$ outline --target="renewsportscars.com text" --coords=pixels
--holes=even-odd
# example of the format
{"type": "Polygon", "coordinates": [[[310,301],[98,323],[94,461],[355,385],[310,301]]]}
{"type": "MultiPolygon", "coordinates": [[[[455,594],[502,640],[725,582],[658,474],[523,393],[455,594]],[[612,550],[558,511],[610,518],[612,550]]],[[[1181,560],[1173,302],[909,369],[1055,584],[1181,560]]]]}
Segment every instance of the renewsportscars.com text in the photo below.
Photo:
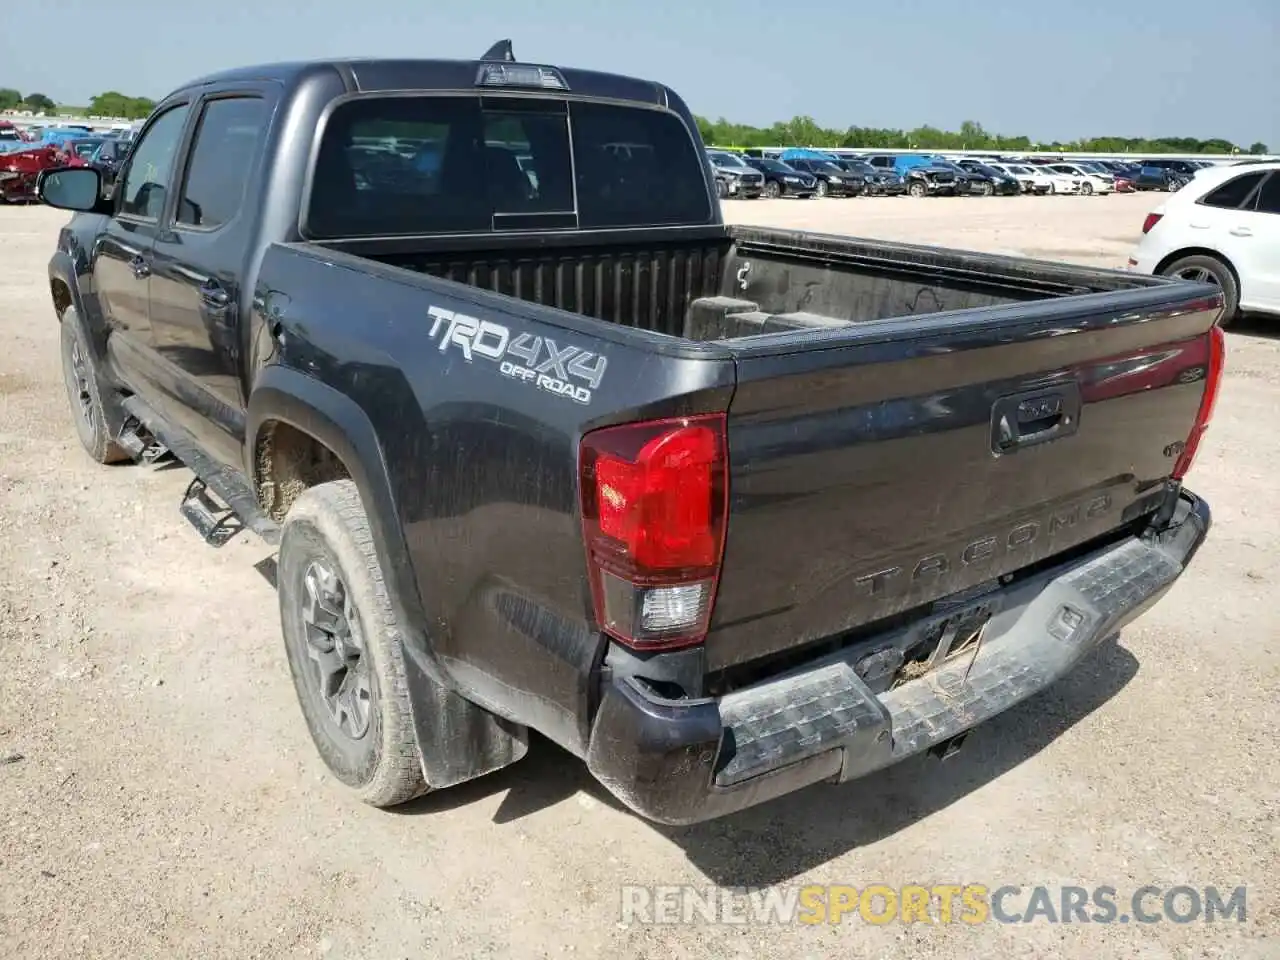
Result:
{"type": "Polygon", "coordinates": [[[831,924],[859,922],[881,925],[895,923],[966,924],[1096,923],[1123,924],[1246,922],[1246,887],[1143,886],[1122,892],[1113,886],[945,884],[891,886],[874,884],[863,887],[844,885],[814,885],[752,889],[685,886],[626,885],[621,890],[620,920],[624,923],[645,924],[723,923],[728,924],[831,924]]]}

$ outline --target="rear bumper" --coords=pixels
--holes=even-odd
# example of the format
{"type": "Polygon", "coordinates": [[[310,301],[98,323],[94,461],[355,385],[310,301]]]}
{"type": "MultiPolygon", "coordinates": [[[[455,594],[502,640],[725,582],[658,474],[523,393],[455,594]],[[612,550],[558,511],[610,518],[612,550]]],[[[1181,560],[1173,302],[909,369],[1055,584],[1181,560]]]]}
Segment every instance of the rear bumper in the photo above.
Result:
{"type": "MultiPolygon", "coordinates": [[[[976,656],[966,651],[917,679],[876,696],[859,676],[847,651],[824,657],[795,671],[717,699],[667,701],[632,679],[616,680],[606,688],[594,725],[586,759],[591,772],[629,807],[648,818],[665,823],[691,823],[727,814],[819,782],[846,782],[884,768],[965,731],[1053,684],[1099,643],[1145,611],[1169,589],[1203,542],[1212,521],[1207,503],[1183,491],[1169,526],[1157,539],[1129,538],[981,599],[994,609],[976,656]]],[[[927,632],[943,614],[903,629],[927,632]]]]}

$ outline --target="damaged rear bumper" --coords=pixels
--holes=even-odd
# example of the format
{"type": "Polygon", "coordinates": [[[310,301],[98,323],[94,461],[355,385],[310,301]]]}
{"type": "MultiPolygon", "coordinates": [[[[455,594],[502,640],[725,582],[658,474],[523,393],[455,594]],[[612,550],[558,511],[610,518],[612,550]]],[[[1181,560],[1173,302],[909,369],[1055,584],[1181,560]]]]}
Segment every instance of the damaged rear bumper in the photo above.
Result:
{"type": "MultiPolygon", "coordinates": [[[[1145,611],[1169,589],[1203,542],[1212,521],[1207,503],[1184,490],[1168,526],[1157,537],[1131,537],[982,598],[994,608],[976,655],[961,654],[922,676],[876,695],[854,669],[853,654],[846,650],[817,660],[797,670],[716,699],[667,701],[633,678],[617,679],[606,688],[592,730],[586,762],[594,775],[635,812],[662,823],[691,823],[724,815],[821,781],[846,782],[888,766],[958,735],[1051,685],[1098,644],[1145,611]]],[[[924,622],[904,629],[919,631],[929,627],[924,622]]]]}

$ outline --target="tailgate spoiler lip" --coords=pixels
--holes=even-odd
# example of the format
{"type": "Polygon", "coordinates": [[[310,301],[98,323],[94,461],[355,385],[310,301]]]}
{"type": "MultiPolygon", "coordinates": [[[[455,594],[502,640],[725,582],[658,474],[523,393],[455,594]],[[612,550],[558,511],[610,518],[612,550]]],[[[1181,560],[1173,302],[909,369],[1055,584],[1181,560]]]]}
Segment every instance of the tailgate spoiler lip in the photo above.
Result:
{"type": "Polygon", "coordinates": [[[1134,289],[1081,294],[1063,298],[897,317],[817,330],[808,328],[714,342],[728,349],[737,361],[891,343],[911,343],[951,336],[973,335],[986,341],[991,347],[1007,341],[1011,334],[1039,329],[1041,336],[1056,336],[1112,326],[1123,319],[1131,323],[1158,313],[1222,310],[1221,290],[1210,284],[1186,281],[1173,281],[1134,289]]]}

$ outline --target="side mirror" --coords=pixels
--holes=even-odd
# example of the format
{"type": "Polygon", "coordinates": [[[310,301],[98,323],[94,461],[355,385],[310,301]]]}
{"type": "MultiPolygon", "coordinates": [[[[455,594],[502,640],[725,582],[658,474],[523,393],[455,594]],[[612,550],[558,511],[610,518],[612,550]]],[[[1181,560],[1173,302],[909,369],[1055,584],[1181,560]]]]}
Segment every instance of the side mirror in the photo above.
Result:
{"type": "Polygon", "coordinates": [[[98,207],[101,190],[101,178],[99,172],[91,167],[75,167],[50,169],[40,172],[37,183],[37,195],[42,202],[52,207],[75,211],[92,212],[98,207]]]}

